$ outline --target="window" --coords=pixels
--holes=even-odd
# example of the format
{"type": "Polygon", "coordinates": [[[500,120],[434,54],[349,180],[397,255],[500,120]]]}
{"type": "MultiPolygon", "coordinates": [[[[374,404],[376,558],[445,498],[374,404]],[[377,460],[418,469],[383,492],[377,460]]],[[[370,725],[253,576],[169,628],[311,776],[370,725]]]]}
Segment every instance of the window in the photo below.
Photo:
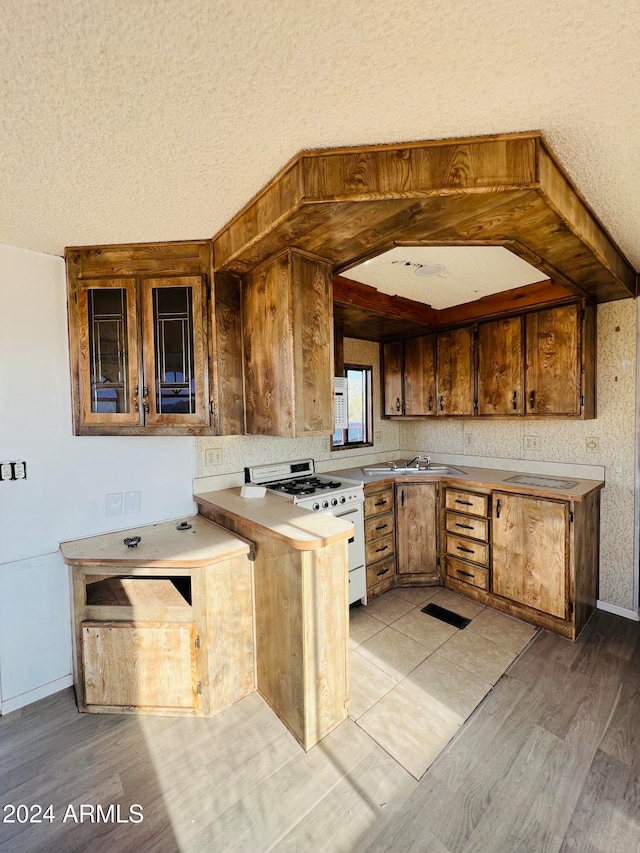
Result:
{"type": "Polygon", "coordinates": [[[347,403],[348,427],[344,429],[337,429],[332,438],[332,449],[339,449],[363,446],[371,446],[373,442],[372,367],[360,365],[345,365],[344,374],[347,379],[347,403]]]}

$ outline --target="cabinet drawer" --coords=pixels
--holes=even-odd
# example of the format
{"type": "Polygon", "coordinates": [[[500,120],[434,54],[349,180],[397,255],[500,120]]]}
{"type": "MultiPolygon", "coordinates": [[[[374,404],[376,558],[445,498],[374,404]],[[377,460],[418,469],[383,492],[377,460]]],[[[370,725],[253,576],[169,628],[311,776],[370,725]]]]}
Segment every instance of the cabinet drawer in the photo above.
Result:
{"type": "Polygon", "coordinates": [[[369,517],[391,511],[394,505],[393,498],[393,487],[388,488],[370,495],[365,495],[364,506],[364,511],[365,517],[369,517]]]}
{"type": "Polygon", "coordinates": [[[489,548],[488,544],[478,542],[450,534],[447,534],[446,540],[447,550],[447,554],[485,566],[489,564],[489,548]]]}
{"type": "Polygon", "coordinates": [[[395,559],[392,557],[371,565],[367,565],[366,574],[367,572],[367,590],[379,584],[389,580],[393,580],[395,573],[395,559]]]}
{"type": "Polygon", "coordinates": [[[393,535],[394,529],[394,520],[392,512],[387,514],[376,516],[365,520],[365,537],[366,541],[370,541],[380,538],[384,536],[393,535]]]}
{"type": "Polygon", "coordinates": [[[461,491],[451,490],[447,489],[446,494],[446,508],[473,515],[486,517],[488,514],[488,496],[461,491]]]}
{"type": "Polygon", "coordinates": [[[488,520],[483,518],[469,516],[451,512],[447,512],[446,517],[446,530],[451,533],[483,541],[488,543],[488,520]]]}
{"type": "Polygon", "coordinates": [[[447,576],[454,578],[484,590],[488,590],[489,586],[489,573],[488,569],[461,562],[461,561],[447,557],[446,566],[447,576]]]}
{"type": "Polygon", "coordinates": [[[391,534],[390,536],[383,537],[365,543],[365,561],[367,566],[370,564],[391,556],[394,554],[394,539],[391,534]]]}

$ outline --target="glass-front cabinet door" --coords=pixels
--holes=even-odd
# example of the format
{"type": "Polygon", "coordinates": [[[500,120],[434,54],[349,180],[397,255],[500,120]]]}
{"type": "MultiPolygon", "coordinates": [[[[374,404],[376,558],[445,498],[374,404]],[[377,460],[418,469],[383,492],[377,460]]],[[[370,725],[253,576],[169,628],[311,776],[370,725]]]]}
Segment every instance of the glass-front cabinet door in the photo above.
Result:
{"type": "Polygon", "coordinates": [[[165,428],[209,425],[208,392],[208,367],[206,289],[202,275],[179,277],[94,279],[83,282],[77,291],[78,345],[78,386],[81,425],[86,427],[165,428]]]}
{"type": "Polygon", "coordinates": [[[171,278],[143,279],[141,283],[142,293],[142,325],[145,381],[144,388],[145,423],[153,426],[197,425],[210,423],[207,405],[207,353],[205,343],[205,317],[203,283],[200,275],[171,278]]]}
{"type": "Polygon", "coordinates": [[[80,325],[79,346],[79,389],[81,422],[87,425],[136,425],[142,423],[137,396],[138,388],[138,323],[135,278],[123,279],[102,279],[93,281],[78,290],[77,301],[80,325]]]}

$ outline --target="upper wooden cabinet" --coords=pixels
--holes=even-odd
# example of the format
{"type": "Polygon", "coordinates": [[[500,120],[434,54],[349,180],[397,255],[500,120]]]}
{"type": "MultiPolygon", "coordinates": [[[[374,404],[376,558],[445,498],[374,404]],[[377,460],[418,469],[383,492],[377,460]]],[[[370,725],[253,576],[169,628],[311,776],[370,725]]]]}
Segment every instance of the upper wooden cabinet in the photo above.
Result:
{"type": "MultiPolygon", "coordinates": [[[[218,434],[222,414],[214,393],[219,377],[213,371],[213,349],[216,338],[215,313],[210,296],[211,246],[203,242],[99,247],[67,250],[71,361],[73,374],[74,424],[76,434],[218,434]]],[[[230,400],[225,423],[229,432],[242,432],[241,401],[230,400]]],[[[239,351],[240,341],[235,339],[232,346],[239,351]]]]}
{"type": "Polygon", "coordinates": [[[595,306],[576,303],[534,312],[526,316],[526,358],[525,381],[526,393],[525,410],[527,414],[544,415],[570,415],[588,418],[595,417],[595,360],[596,352],[595,329],[595,306]]]}
{"type": "Polygon", "coordinates": [[[383,345],[384,407],[385,415],[427,416],[436,414],[435,335],[427,335],[383,345]]]}
{"type": "Polygon", "coordinates": [[[523,318],[518,316],[478,324],[478,415],[521,415],[523,411],[523,318]]]}
{"type": "Polygon", "coordinates": [[[323,260],[294,251],[287,251],[257,268],[243,277],[242,291],[246,416],[247,433],[291,437],[333,433],[333,327],[331,265],[323,260]]]}
{"type": "MultiPolygon", "coordinates": [[[[596,414],[595,383],[596,337],[595,306],[580,301],[569,304],[479,323],[475,328],[469,325],[435,334],[436,415],[441,416],[544,416],[594,418],[596,414]],[[476,338],[477,354],[473,352],[476,338]]],[[[430,407],[434,363],[432,353],[424,343],[434,339],[434,335],[384,344],[384,368],[385,416],[406,415],[421,416],[434,414],[430,407]]]]}
{"type": "Polygon", "coordinates": [[[468,326],[437,334],[437,415],[472,415],[474,411],[473,382],[473,326],[468,326]]]}

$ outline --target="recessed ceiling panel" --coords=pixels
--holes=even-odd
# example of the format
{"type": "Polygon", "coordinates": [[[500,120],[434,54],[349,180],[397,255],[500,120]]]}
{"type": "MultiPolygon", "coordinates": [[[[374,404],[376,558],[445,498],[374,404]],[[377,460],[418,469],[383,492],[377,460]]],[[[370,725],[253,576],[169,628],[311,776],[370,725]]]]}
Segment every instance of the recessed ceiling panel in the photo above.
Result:
{"type": "Polygon", "coordinates": [[[485,296],[546,280],[548,276],[502,246],[417,246],[411,247],[396,247],[343,272],[342,276],[371,286],[388,295],[399,296],[428,304],[438,310],[477,300],[485,296]]]}

